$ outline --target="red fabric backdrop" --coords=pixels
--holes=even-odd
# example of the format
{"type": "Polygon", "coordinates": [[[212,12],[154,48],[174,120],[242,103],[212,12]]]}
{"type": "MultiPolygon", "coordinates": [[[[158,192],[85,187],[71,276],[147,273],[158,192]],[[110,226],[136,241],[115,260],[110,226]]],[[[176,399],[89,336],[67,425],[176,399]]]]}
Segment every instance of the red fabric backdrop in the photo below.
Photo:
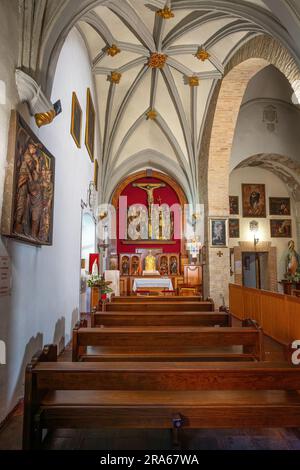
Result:
{"type": "MultiPolygon", "coordinates": [[[[153,248],[162,249],[166,253],[180,253],[181,249],[181,240],[175,240],[176,244],[145,244],[131,245],[123,244],[121,240],[118,237],[117,244],[118,253],[135,253],[136,248],[144,248],[149,249],[153,248]]],[[[165,183],[166,187],[159,188],[154,191],[154,200],[155,204],[168,204],[170,207],[174,204],[180,204],[179,198],[175,190],[169,185],[165,183]],[[161,201],[158,199],[161,198],[161,201]]],[[[146,191],[140,189],[132,186],[132,182],[122,191],[121,196],[127,196],[127,204],[128,208],[134,204],[144,204],[147,208],[148,204],[146,191]]],[[[156,178],[142,178],[138,179],[133,183],[162,183],[164,182],[156,178]]],[[[118,220],[118,229],[117,233],[119,236],[119,217],[118,220]]]]}

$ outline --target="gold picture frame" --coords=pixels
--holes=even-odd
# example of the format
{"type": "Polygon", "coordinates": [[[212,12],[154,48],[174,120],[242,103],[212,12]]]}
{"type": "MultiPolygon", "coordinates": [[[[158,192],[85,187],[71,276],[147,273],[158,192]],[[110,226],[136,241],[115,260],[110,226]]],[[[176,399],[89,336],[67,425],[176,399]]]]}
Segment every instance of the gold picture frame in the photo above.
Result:
{"type": "Polygon", "coordinates": [[[96,158],[94,161],[94,185],[97,192],[98,190],[98,180],[99,166],[98,161],[96,158]]]}
{"type": "Polygon", "coordinates": [[[90,88],[88,88],[87,91],[87,95],[86,118],[86,123],[85,140],[85,144],[89,154],[91,161],[94,162],[95,142],[95,126],[96,116],[95,109],[91,94],[90,88]]]}
{"type": "Polygon", "coordinates": [[[73,138],[77,147],[81,149],[81,144],[82,122],[82,109],[79,102],[76,92],[73,92],[72,97],[72,103],[71,124],[71,129],[70,131],[73,138]]]}

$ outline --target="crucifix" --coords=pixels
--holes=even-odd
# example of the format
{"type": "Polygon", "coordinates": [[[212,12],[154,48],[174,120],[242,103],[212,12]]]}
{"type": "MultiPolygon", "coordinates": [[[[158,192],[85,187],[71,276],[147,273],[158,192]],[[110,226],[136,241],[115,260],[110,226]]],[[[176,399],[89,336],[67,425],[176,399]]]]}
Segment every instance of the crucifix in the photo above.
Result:
{"type": "Polygon", "coordinates": [[[217,254],[217,255],[220,259],[223,255],[223,252],[219,251],[217,254]]]}
{"type": "Polygon", "coordinates": [[[152,206],[154,203],[154,191],[159,188],[166,187],[166,183],[133,183],[132,186],[143,190],[146,191],[148,199],[148,210],[149,214],[148,221],[148,238],[151,240],[153,235],[152,230],[152,206]]]}

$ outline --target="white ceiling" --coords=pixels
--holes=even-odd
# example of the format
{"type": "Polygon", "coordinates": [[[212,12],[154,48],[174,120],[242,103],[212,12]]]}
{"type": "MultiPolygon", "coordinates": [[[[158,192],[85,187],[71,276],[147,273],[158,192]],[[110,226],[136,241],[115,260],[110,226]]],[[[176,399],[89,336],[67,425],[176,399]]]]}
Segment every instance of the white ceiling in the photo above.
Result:
{"type": "MultiPolygon", "coordinates": [[[[185,179],[182,183],[190,199],[195,200],[198,193],[198,158],[205,114],[210,97],[216,83],[222,76],[226,64],[232,54],[248,39],[264,32],[262,27],[249,20],[248,15],[234,15],[228,11],[208,8],[210,2],[196,10],[194,3],[187,0],[175,0],[169,2],[154,0],[112,0],[86,14],[79,23],[79,28],[84,35],[90,51],[97,89],[103,155],[102,184],[104,188],[104,195],[108,196],[111,190],[111,181],[116,179],[116,174],[136,170],[138,157],[141,168],[153,164],[149,155],[158,151],[161,156],[161,169],[171,170],[185,179]],[[163,69],[153,69],[147,65],[150,53],[165,53],[168,57],[163,69]],[[175,18],[163,19],[157,15],[157,10],[170,4],[175,18]],[[203,63],[194,55],[203,45],[211,57],[203,63]],[[123,74],[119,84],[114,84],[107,80],[112,70],[123,74]],[[188,76],[197,76],[201,79],[198,87],[190,87],[187,83],[188,76]],[[113,57],[107,55],[107,48],[114,44],[122,51],[113,57]],[[147,112],[152,108],[158,113],[155,121],[147,119],[147,112]]],[[[250,0],[249,4],[267,8],[261,0],[250,0]]]]}

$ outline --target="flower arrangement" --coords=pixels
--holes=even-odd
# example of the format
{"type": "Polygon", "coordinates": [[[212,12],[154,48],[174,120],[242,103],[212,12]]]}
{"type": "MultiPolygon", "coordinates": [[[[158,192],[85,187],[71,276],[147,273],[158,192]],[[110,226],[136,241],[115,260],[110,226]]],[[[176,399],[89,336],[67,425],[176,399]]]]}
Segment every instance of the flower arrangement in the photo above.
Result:
{"type": "Polygon", "coordinates": [[[296,283],[296,284],[300,283],[300,272],[298,269],[292,278],[292,281],[296,283]]]}
{"type": "Polygon", "coordinates": [[[102,299],[106,298],[108,294],[113,292],[113,290],[109,286],[111,283],[111,281],[105,281],[103,276],[97,275],[91,275],[88,280],[87,283],[88,287],[93,288],[97,288],[99,291],[101,298],[102,299]]]}

